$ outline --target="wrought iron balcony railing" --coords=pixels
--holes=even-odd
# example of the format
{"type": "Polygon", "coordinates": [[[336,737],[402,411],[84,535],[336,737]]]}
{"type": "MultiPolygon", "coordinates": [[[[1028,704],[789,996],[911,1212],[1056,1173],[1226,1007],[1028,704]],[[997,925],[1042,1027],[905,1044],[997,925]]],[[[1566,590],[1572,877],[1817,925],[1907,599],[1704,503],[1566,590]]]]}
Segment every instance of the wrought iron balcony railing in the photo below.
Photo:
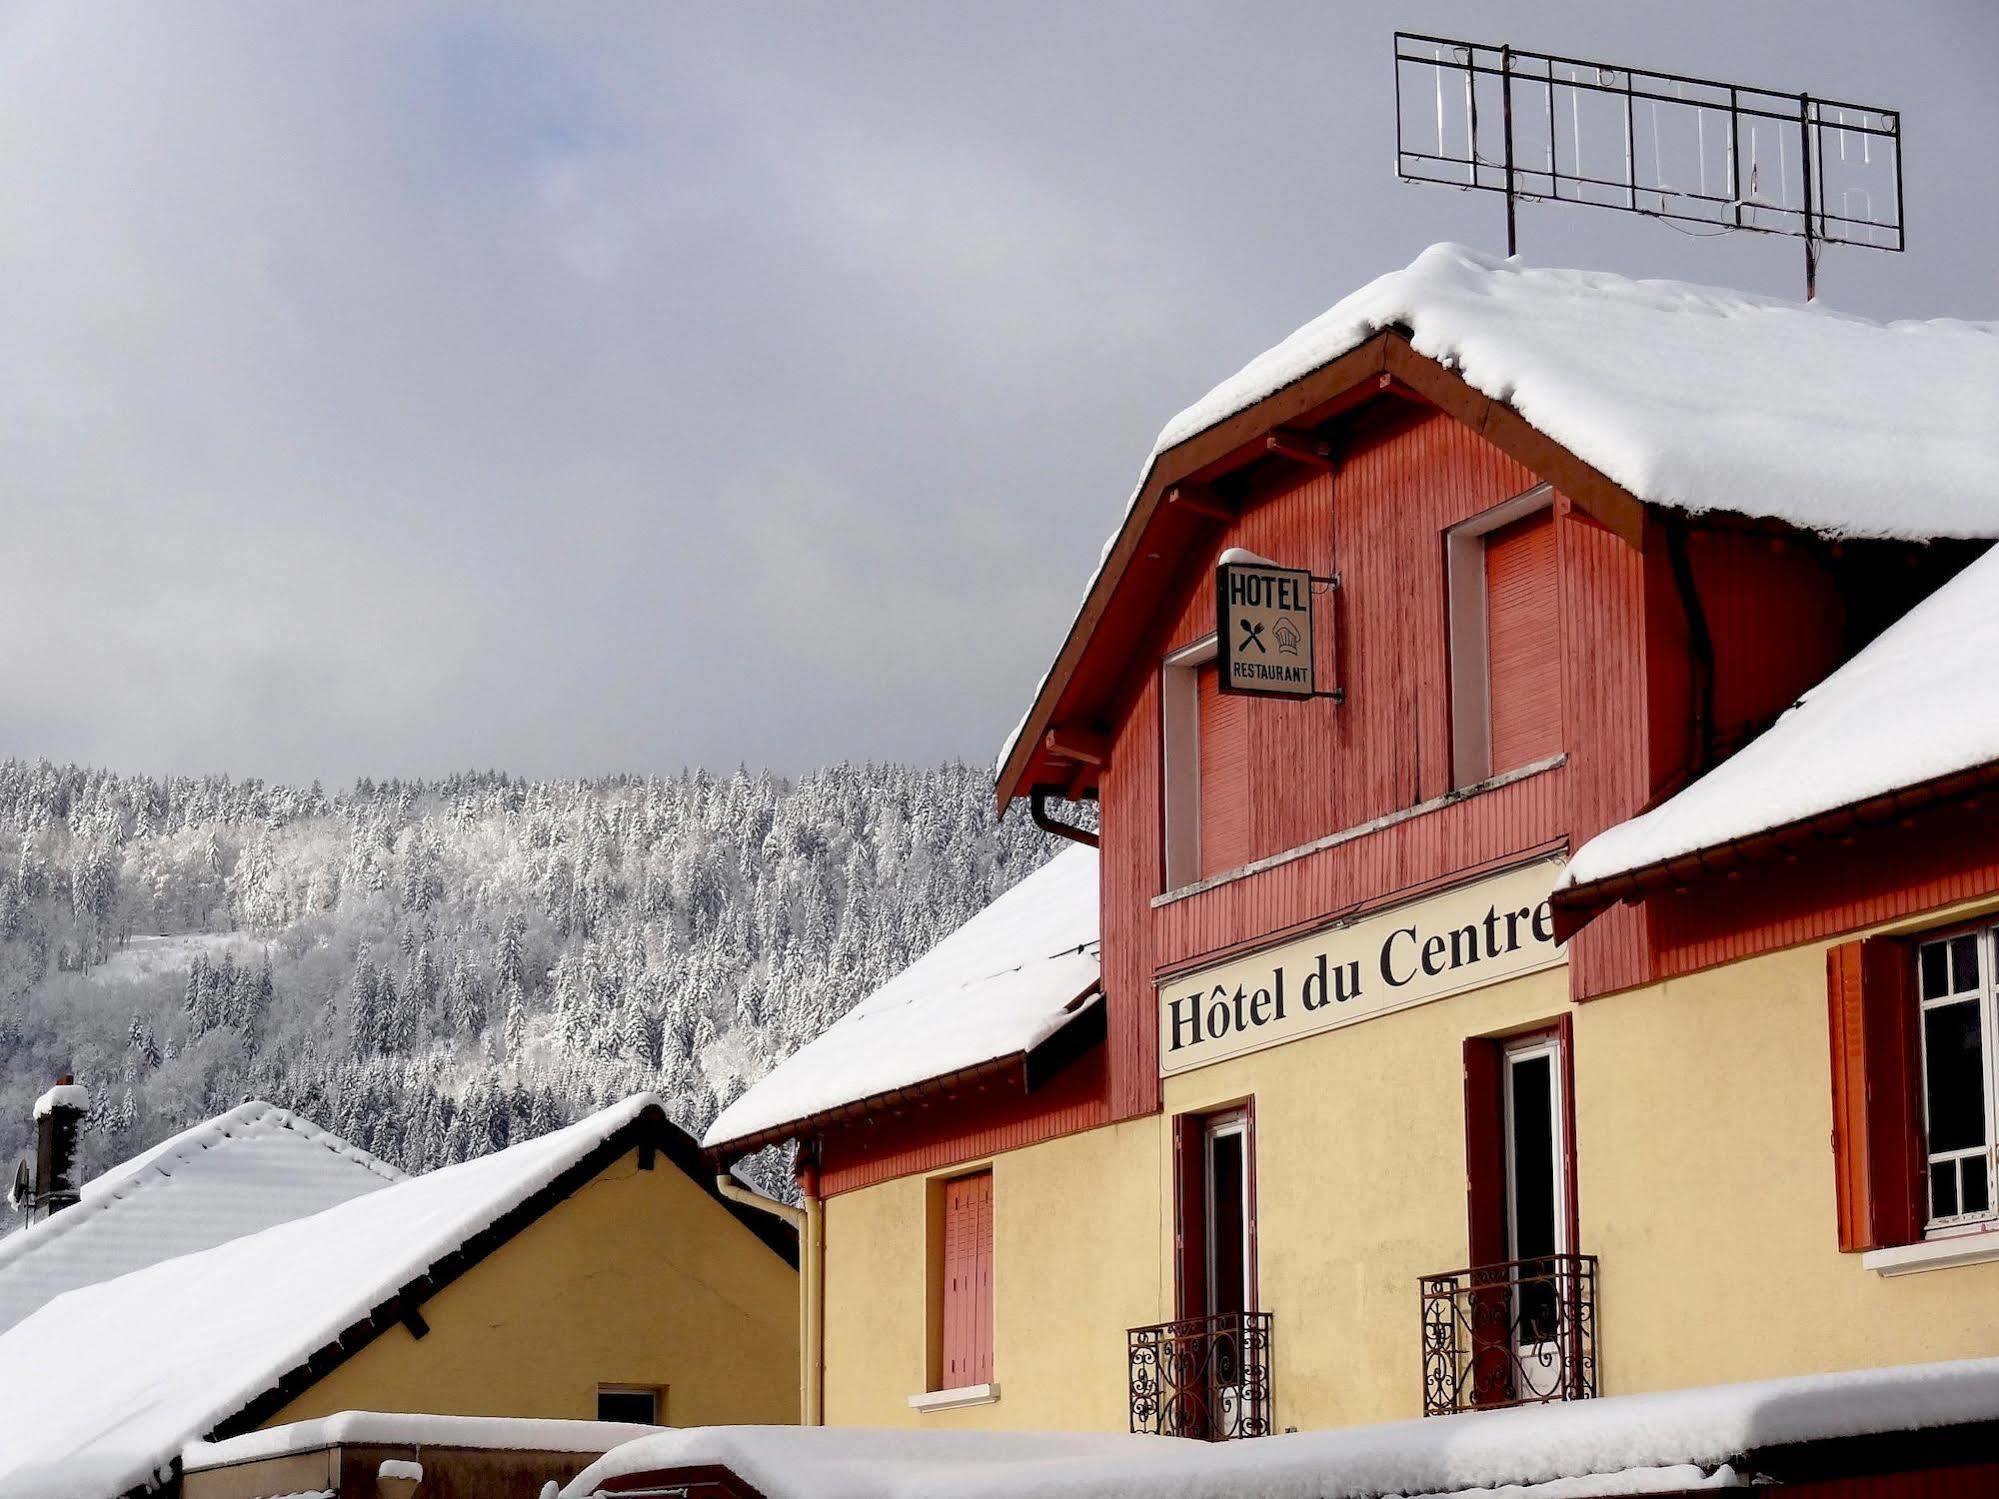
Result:
{"type": "Polygon", "coordinates": [[[1597,1258],[1585,1255],[1557,1255],[1476,1267],[1421,1279],[1424,1415],[1447,1414],[1471,1409],[1594,1398],[1597,1393],[1597,1258]]]}
{"type": "Polygon", "coordinates": [[[1272,1316],[1271,1312],[1223,1314],[1131,1329],[1128,1334],[1130,1428],[1131,1432],[1221,1440],[1269,1435],[1272,1431],[1272,1316]]]}

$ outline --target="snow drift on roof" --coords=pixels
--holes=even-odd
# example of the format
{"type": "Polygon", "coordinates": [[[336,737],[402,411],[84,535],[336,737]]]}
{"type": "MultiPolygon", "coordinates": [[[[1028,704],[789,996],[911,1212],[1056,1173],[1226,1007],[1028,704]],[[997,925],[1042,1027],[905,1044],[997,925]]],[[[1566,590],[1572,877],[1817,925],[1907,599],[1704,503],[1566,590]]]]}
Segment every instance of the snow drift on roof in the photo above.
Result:
{"type": "Polygon", "coordinates": [[[563,1489],[564,1499],[584,1499],[615,1475],[691,1463],[723,1463],[772,1499],[1236,1499],[1373,1499],[1383,1495],[1466,1496],[1513,1484],[1542,1499],[1562,1494],[1644,1493],[1742,1483],[1728,1464],[1746,1453],[1798,1443],[1989,1421],[1999,1417],[1999,1358],[1768,1380],[1216,1443],[1167,1438],[758,1427],[690,1429],[646,1438],[604,1456],[563,1489]],[[1587,1487],[1562,1482],[1588,1475],[1587,1487]]]}
{"type": "Polygon", "coordinates": [[[1748,746],[1660,805],[1597,836],[1581,848],[1564,870],[1559,889],[1586,886],[1957,772],[1999,762],[1999,637],[1999,547],[1989,551],[1815,687],[1748,746]]]}
{"type": "MultiPolygon", "coordinates": [[[[1445,243],[1361,288],[1257,358],[1172,419],[1160,434],[1126,512],[1144,489],[1157,456],[1309,374],[1385,329],[1405,327],[1416,351],[1447,366],[1641,500],[1688,511],[1732,510],[1835,536],[1917,538],[1999,536],[1999,323],[1944,320],[1882,323],[1807,304],[1684,283],[1577,270],[1534,268],[1445,243]]],[[[999,755],[1003,766],[1019,728],[999,755]]]]}
{"type": "Polygon", "coordinates": [[[641,1424],[570,1419],[473,1416],[345,1410],[329,1416],[250,1431],[220,1442],[192,1441],[182,1451],[182,1468],[187,1472],[324,1449],[336,1445],[402,1445],[490,1450],[600,1453],[656,1432],[661,1428],[641,1424]]]}
{"type": "Polygon", "coordinates": [[[405,1179],[402,1172],[310,1122],[265,1102],[252,1101],[190,1128],[84,1184],[78,1203],[0,1241],[0,1333],[61,1293],[319,1211],[405,1179]]]}
{"type": "Polygon", "coordinates": [[[738,1141],[841,1107],[1029,1050],[1057,1032],[1080,1012],[1070,1007],[1100,982],[1097,851],[1078,845],[1065,849],[860,1003],[732,1103],[709,1128],[704,1143],[712,1146],[738,1141]]]}
{"type": "Polygon", "coordinates": [[[642,1093],[552,1134],[360,1196],[326,1211],[58,1297],[0,1337],[0,1411],[7,1412],[9,1441],[0,1445],[0,1499],[81,1499],[119,1494],[161,1472],[189,1441],[200,1438],[442,1257],[531,1196],[659,1100],[642,1093]]]}
{"type": "Polygon", "coordinates": [[[33,1108],[33,1116],[37,1121],[47,1116],[59,1107],[86,1113],[91,1105],[87,1087],[75,1084],[58,1084],[47,1090],[36,1099],[33,1108]]]}

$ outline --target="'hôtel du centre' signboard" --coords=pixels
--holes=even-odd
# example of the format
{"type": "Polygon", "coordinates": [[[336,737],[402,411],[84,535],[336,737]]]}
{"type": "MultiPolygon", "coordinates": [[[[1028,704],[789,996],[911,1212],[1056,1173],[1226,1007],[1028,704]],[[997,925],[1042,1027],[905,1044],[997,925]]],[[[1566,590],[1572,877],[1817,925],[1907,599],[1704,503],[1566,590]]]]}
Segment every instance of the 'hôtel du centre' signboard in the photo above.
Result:
{"type": "Polygon", "coordinates": [[[1561,964],[1566,950],[1555,941],[1548,899],[1561,866],[1541,861],[1158,984],[1161,1073],[1171,1075],[1561,964]]]}

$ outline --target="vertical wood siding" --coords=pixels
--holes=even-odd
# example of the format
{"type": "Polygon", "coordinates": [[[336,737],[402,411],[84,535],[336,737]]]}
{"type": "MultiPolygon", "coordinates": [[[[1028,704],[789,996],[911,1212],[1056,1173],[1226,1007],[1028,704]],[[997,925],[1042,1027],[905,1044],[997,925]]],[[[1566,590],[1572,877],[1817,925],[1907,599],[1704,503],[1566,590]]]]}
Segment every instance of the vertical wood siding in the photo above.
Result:
{"type": "Polygon", "coordinates": [[[822,1135],[821,1191],[829,1197],[916,1172],[938,1171],[1108,1122],[1106,1056],[1102,1047],[1070,1066],[1035,1094],[1024,1095],[1016,1089],[997,1087],[951,1095],[886,1116],[835,1127],[822,1135]]]}
{"type": "Polygon", "coordinates": [[[1198,667],[1196,683],[1198,737],[1199,865],[1203,877],[1247,863],[1250,856],[1250,809],[1262,787],[1253,780],[1248,746],[1249,697],[1219,692],[1219,668],[1211,663],[1198,667]]]}
{"type": "Polygon", "coordinates": [[[1586,813],[1597,828],[1633,812],[1643,799],[1642,571],[1638,553],[1558,500],[1548,524],[1557,577],[1548,593],[1560,623],[1558,685],[1562,716],[1561,743],[1571,763],[1156,908],[1163,886],[1159,660],[1213,630],[1212,558],[1235,545],[1344,580],[1318,607],[1335,611],[1336,645],[1320,663],[1347,692],[1345,703],[1248,700],[1248,860],[1266,857],[1449,793],[1452,782],[1444,531],[1534,487],[1538,477],[1447,417],[1401,413],[1359,426],[1337,477],[1278,468],[1249,493],[1239,519],[1214,534],[1209,554],[1190,563],[1188,596],[1168,601],[1115,723],[1110,767],[1102,783],[1104,940],[1109,1016],[1110,1111],[1115,1118],[1156,1110],[1158,1098],[1154,980],[1160,972],[1311,925],[1352,909],[1562,845],[1586,813]],[[1589,608],[1613,614],[1576,629],[1566,593],[1581,587],[1589,608]],[[1613,734],[1620,749],[1577,758],[1578,732],[1613,734]],[[1611,784],[1574,792],[1578,764],[1611,784]],[[1584,669],[1599,681],[1579,686],[1584,669]]]}
{"type": "Polygon", "coordinates": [[[1556,754],[1563,748],[1561,640],[1554,517],[1542,511],[1495,531],[1485,539],[1488,692],[1490,703],[1490,762],[1492,773],[1502,773],[1556,754]]]}

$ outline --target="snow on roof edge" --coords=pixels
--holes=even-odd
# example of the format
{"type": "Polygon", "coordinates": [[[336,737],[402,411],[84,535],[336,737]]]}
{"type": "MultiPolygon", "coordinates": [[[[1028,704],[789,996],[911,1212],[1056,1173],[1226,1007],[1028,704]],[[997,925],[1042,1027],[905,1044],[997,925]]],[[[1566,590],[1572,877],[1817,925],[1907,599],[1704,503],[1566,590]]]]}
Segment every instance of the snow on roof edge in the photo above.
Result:
{"type": "MultiPolygon", "coordinates": [[[[1163,454],[1277,393],[1384,331],[1403,329],[1416,352],[1453,370],[1474,389],[1511,407],[1524,421],[1645,502],[1699,513],[1723,508],[1770,516],[1831,535],[1903,535],[1894,511],[1876,505],[1877,525],[1786,517],[1780,504],[1758,503],[1758,485],[1740,482],[1723,496],[1663,491],[1659,464],[1618,453],[1616,441],[1580,441],[1575,419],[1549,421],[1548,414],[1562,404],[1546,398],[1523,400],[1519,380],[1502,367],[1505,328],[1470,339],[1445,311],[1434,319],[1447,330],[1432,334],[1416,291],[1454,270],[1568,281],[1579,293],[1616,294],[1642,305],[1647,297],[1670,310],[1732,317],[1799,314],[1821,321],[1796,328],[1848,327],[1886,335],[1934,331],[1940,336],[1962,334],[1992,338],[1999,347],[1999,324],[1949,319],[1885,323],[1807,303],[1661,278],[1632,278],[1613,273],[1528,267],[1517,257],[1502,259],[1448,241],[1426,247],[1409,265],[1379,275],[1262,352],[1174,416],[1161,430],[1093,571],[1055,659],[1059,661],[1105,571],[1108,560],[1163,454]]],[[[1053,662],[1036,684],[1023,716],[1004,740],[994,763],[995,782],[1001,778],[1053,676],[1053,662]]],[[[1999,510],[1978,523],[1920,531],[1927,536],[1999,537],[1999,510]]],[[[1701,472],[1699,461],[1681,461],[1681,476],[1701,472]]],[[[1941,461],[1938,472],[1959,479],[1950,460],[1941,461]]]]}
{"type": "Polygon", "coordinates": [[[623,1443],[656,1433],[660,1428],[640,1424],[562,1418],[477,1416],[348,1410],[322,1417],[262,1428],[218,1441],[192,1441],[181,1452],[184,1472],[318,1450],[331,1445],[366,1443],[453,1446],[499,1450],[538,1450],[568,1452],[605,1452],[623,1443]]]}
{"type": "Polygon", "coordinates": [[[165,1161],[187,1161],[252,1127],[268,1125],[284,1128],[381,1177],[390,1185],[410,1179],[405,1172],[292,1111],[254,1098],[216,1116],[190,1126],[82,1184],[79,1202],[0,1239],[0,1269],[57,1241],[149,1185],[171,1180],[171,1173],[158,1169],[165,1161]]]}

